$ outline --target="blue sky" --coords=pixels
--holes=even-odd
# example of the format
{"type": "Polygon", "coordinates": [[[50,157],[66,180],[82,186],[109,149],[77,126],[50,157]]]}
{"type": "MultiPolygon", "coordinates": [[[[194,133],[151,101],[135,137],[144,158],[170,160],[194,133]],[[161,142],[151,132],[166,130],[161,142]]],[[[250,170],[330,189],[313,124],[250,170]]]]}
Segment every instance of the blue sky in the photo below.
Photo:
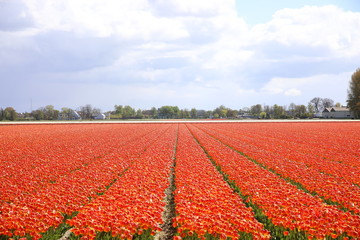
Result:
{"type": "Polygon", "coordinates": [[[307,5],[310,6],[321,6],[332,5],[337,6],[342,9],[346,11],[353,11],[360,12],[360,2],[355,0],[298,0],[294,1],[284,0],[273,0],[275,1],[261,0],[250,1],[244,0],[236,0],[236,9],[240,17],[243,17],[246,22],[251,25],[264,23],[270,21],[274,13],[280,9],[289,8],[301,8],[307,5]]]}
{"type": "Polygon", "coordinates": [[[113,110],[114,105],[130,105],[136,108],[146,109],[168,105],[176,105],[182,108],[213,109],[221,105],[236,109],[258,104],[287,106],[291,103],[306,105],[314,97],[330,98],[345,105],[349,81],[353,72],[360,67],[360,3],[356,0],[245,1],[241,0],[136,0],[132,1],[102,0],[0,0],[0,108],[11,106],[20,112],[33,110],[51,104],[56,108],[69,107],[75,109],[88,103],[104,111],[113,110]]]}

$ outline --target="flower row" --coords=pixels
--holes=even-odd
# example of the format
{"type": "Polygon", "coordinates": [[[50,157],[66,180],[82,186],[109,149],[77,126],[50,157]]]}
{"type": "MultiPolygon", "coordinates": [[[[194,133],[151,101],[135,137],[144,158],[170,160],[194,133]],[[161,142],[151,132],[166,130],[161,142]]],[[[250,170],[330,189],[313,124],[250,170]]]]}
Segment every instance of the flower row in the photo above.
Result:
{"type": "MultiPolygon", "coordinates": [[[[271,221],[275,226],[284,228],[284,234],[288,234],[289,230],[295,232],[300,231],[310,238],[317,237],[315,238],[322,239],[326,236],[336,237],[342,235],[342,237],[359,237],[360,233],[356,228],[360,223],[360,216],[341,211],[337,207],[325,204],[321,199],[306,193],[282,179],[275,174],[261,167],[209,135],[200,130],[195,126],[189,127],[196,137],[209,154],[229,177],[230,181],[234,181],[239,188],[243,195],[247,196],[251,202],[258,206],[262,211],[271,221]]],[[[266,156],[266,152],[263,152],[262,158],[266,156]]]]}
{"type": "Polygon", "coordinates": [[[360,130],[360,124],[350,123],[331,123],[319,125],[296,123],[263,125],[263,130],[267,125],[267,130],[256,133],[254,128],[248,127],[246,128],[242,125],[230,125],[225,128],[220,126],[216,130],[226,134],[227,131],[233,137],[243,142],[269,150],[274,154],[278,154],[294,161],[305,164],[317,171],[339,177],[356,184],[360,185],[360,164],[358,150],[360,139],[355,133],[360,130]],[[329,127],[324,129],[324,125],[329,127]]]}
{"type": "MultiPolygon", "coordinates": [[[[38,180],[27,176],[26,170],[23,176],[12,177],[10,183],[15,184],[18,178],[24,178],[38,187],[34,189],[24,188],[30,184],[21,189],[17,196],[13,197],[9,194],[4,200],[0,208],[0,235],[10,236],[14,235],[21,236],[29,235],[36,239],[40,238],[42,233],[52,227],[56,227],[64,220],[64,214],[70,215],[80,209],[106,190],[126,169],[130,167],[134,158],[138,158],[167,128],[167,126],[146,128],[142,129],[138,126],[132,130],[130,125],[125,128],[112,127],[93,129],[87,125],[74,128],[77,133],[86,134],[87,137],[75,135],[71,136],[63,135],[61,139],[57,134],[52,137],[66,143],[72,139],[76,139],[79,146],[84,150],[82,155],[78,151],[77,155],[58,158],[56,154],[57,150],[47,152],[48,161],[53,167],[50,182],[45,174],[44,179],[40,181],[44,183],[40,188],[37,184],[38,180]],[[55,163],[65,163],[69,169],[65,174],[62,169],[54,167],[55,163]],[[83,159],[91,159],[82,165],[83,159]],[[76,169],[72,166],[81,166],[76,169]]],[[[43,164],[38,163],[39,175],[44,168],[43,164]]],[[[68,146],[69,152],[76,151],[69,144],[63,144],[68,146]]],[[[63,125],[64,132],[69,133],[63,125]]],[[[18,165],[18,169],[22,169],[22,165],[18,165]]],[[[43,146],[36,145],[40,150],[43,146]]],[[[56,131],[59,126],[53,126],[56,131]]],[[[53,141],[56,139],[47,139],[53,141]]]]}
{"type": "Polygon", "coordinates": [[[161,231],[160,225],[163,224],[162,215],[164,210],[165,204],[164,200],[165,196],[164,192],[169,186],[169,178],[174,159],[174,151],[176,139],[177,129],[173,124],[142,153],[137,158],[133,158],[131,166],[109,189],[104,195],[100,196],[82,208],[77,216],[66,222],[73,227],[72,232],[76,235],[82,236],[83,239],[94,239],[97,233],[104,232],[109,232],[114,237],[118,237],[122,239],[131,239],[135,234],[140,235],[146,231],[151,231],[152,236],[161,231]]]}
{"type": "Polygon", "coordinates": [[[252,138],[244,138],[236,128],[228,125],[226,130],[221,130],[221,127],[212,129],[204,128],[210,133],[223,142],[237,150],[242,152],[286,178],[292,179],[294,181],[299,183],[309,191],[316,193],[325,198],[338,203],[355,212],[360,214],[360,188],[344,177],[351,174],[359,180],[360,177],[353,173],[356,171],[360,173],[358,168],[350,172],[347,165],[327,161],[322,158],[307,155],[297,151],[288,144],[285,148],[279,145],[277,138],[270,139],[252,138]],[[334,174],[334,169],[336,165],[338,174],[334,174]],[[285,149],[293,149],[290,152],[285,149]]]}
{"type": "Polygon", "coordinates": [[[248,233],[252,235],[254,239],[270,239],[270,234],[264,228],[255,218],[251,209],[246,207],[241,198],[230,188],[221,175],[211,163],[203,150],[198,144],[185,126],[181,124],[179,132],[176,155],[175,180],[176,189],[175,192],[176,216],[174,221],[174,225],[177,229],[181,237],[196,235],[201,238],[204,238],[205,234],[210,234],[221,239],[225,239],[228,237],[235,239],[239,238],[238,232],[248,233]]]}

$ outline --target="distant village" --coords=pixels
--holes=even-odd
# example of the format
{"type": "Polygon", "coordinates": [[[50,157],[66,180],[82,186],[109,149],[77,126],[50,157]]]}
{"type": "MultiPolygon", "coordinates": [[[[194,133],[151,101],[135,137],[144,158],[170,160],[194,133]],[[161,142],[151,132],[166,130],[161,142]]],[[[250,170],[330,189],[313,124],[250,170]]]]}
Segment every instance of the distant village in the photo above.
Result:
{"type": "Polygon", "coordinates": [[[288,106],[281,106],[276,104],[272,106],[257,104],[250,107],[246,107],[236,110],[226,107],[222,105],[212,110],[186,109],[180,109],[176,106],[163,106],[159,108],[153,107],[147,110],[135,109],[128,105],[124,106],[120,105],[115,105],[113,111],[102,112],[99,108],[92,107],[89,103],[76,109],[64,108],[60,110],[55,109],[51,104],[30,112],[18,113],[13,107],[0,108],[0,121],[38,121],[42,120],[53,121],[59,120],[63,121],[78,120],[114,120],[137,119],[305,119],[309,118],[338,119],[353,119],[354,115],[349,108],[338,103],[334,104],[333,100],[326,98],[314,98],[306,105],[297,105],[292,103],[288,106]]]}

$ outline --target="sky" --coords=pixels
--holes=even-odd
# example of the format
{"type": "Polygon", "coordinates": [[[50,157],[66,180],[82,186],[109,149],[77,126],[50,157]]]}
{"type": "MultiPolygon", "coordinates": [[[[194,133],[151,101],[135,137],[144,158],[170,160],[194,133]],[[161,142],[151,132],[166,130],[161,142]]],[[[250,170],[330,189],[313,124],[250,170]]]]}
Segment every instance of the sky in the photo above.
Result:
{"type": "Polygon", "coordinates": [[[277,0],[195,0],[61,0],[0,0],[0,107],[13,107],[19,112],[29,112],[50,104],[59,110],[63,107],[75,109],[88,104],[105,112],[114,109],[114,105],[129,105],[137,109],[147,109],[168,105],[177,106],[182,109],[200,109],[211,110],[221,105],[234,109],[239,109],[257,104],[288,106],[292,103],[306,105],[314,97],[329,98],[346,106],[347,91],[352,74],[360,67],[360,2],[356,0],[299,0],[295,1],[277,0]]]}

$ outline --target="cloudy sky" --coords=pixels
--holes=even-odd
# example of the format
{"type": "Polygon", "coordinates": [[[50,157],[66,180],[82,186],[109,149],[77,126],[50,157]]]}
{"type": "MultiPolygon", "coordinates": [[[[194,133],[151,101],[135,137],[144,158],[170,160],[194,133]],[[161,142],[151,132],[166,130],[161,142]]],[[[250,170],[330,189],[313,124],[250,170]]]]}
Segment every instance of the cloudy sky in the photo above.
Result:
{"type": "Polygon", "coordinates": [[[314,97],[326,97],[346,105],[347,90],[351,75],[360,65],[360,4],[358,0],[299,0],[295,1],[281,0],[132,0],[0,0],[0,107],[12,106],[18,111],[29,111],[51,104],[56,108],[69,107],[75,109],[87,103],[104,111],[113,110],[115,104],[144,109],[166,105],[176,105],[182,108],[213,109],[220,105],[238,109],[260,103],[270,105],[306,104],[314,97]]]}

